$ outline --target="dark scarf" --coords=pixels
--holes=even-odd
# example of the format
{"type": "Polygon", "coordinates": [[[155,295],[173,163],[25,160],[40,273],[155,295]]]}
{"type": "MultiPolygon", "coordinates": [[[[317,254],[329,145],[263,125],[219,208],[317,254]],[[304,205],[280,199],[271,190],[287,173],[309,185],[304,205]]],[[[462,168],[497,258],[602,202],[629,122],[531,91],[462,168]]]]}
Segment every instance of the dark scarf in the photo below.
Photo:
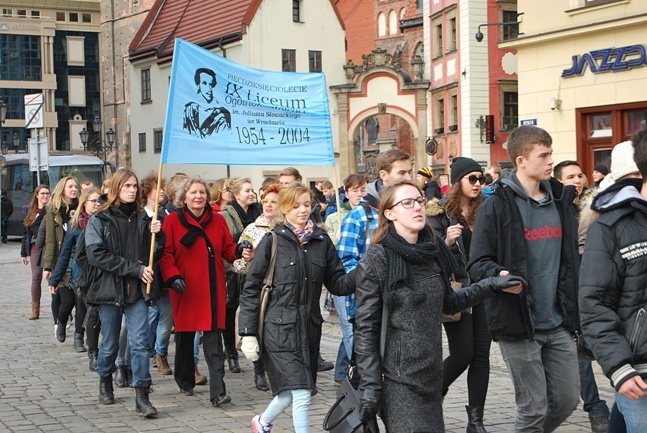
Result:
{"type": "Polygon", "coordinates": [[[244,211],[242,207],[238,204],[236,200],[231,201],[231,205],[234,209],[240,218],[244,229],[250,224],[254,222],[262,213],[254,203],[248,206],[247,212],[244,211]]]}
{"type": "Polygon", "coordinates": [[[78,198],[74,198],[72,202],[68,206],[66,203],[62,203],[60,209],[59,207],[59,212],[61,216],[63,223],[64,224],[68,223],[74,214],[74,212],[77,208],[79,203],[78,198]]]}
{"type": "Polygon", "coordinates": [[[414,265],[424,265],[432,266],[434,261],[439,265],[444,281],[449,280],[449,276],[454,272],[458,265],[450,250],[445,244],[435,237],[431,228],[427,226],[419,233],[417,243],[411,244],[398,234],[393,226],[390,226],[385,236],[380,242],[385,248],[389,270],[387,276],[386,287],[385,291],[392,291],[402,284],[415,289],[415,280],[414,265]]]}
{"type": "Polygon", "coordinates": [[[309,218],[304,229],[298,229],[287,220],[284,220],[284,225],[292,231],[298,239],[301,245],[306,243],[312,238],[314,227],[314,222],[309,218]]]}
{"type": "Polygon", "coordinates": [[[213,220],[213,213],[210,207],[205,207],[205,213],[199,218],[198,218],[190,212],[186,206],[178,210],[178,216],[180,221],[185,228],[187,228],[187,232],[179,242],[188,248],[189,248],[194,244],[198,236],[202,236],[205,240],[212,256],[213,256],[213,249],[211,248],[211,244],[204,230],[208,224],[213,220]],[[187,214],[198,223],[202,230],[189,222],[187,218],[187,214]]]}
{"type": "Polygon", "coordinates": [[[131,203],[126,203],[120,202],[118,208],[122,211],[125,216],[129,218],[138,211],[138,205],[136,201],[135,201],[131,203]]]}

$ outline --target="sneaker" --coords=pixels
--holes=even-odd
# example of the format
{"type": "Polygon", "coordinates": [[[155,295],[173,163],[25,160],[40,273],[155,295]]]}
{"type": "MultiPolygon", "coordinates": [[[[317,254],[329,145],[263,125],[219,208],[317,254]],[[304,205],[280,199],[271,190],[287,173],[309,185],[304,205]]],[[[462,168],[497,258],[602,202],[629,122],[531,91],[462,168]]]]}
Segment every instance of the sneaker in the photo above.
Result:
{"type": "Polygon", "coordinates": [[[320,356],[318,360],[318,372],[322,372],[329,371],[334,369],[334,364],[331,362],[325,360],[320,356]]]}
{"type": "Polygon", "coordinates": [[[272,424],[267,425],[263,425],[261,421],[261,415],[263,414],[258,414],[252,419],[252,423],[251,423],[253,430],[254,433],[270,433],[273,426],[272,424]]]}
{"type": "Polygon", "coordinates": [[[609,417],[607,416],[601,416],[597,417],[590,417],[591,432],[598,433],[606,433],[608,429],[609,417]]]}
{"type": "Polygon", "coordinates": [[[335,379],[333,383],[333,386],[336,387],[340,387],[343,381],[341,380],[339,380],[335,379]]]}

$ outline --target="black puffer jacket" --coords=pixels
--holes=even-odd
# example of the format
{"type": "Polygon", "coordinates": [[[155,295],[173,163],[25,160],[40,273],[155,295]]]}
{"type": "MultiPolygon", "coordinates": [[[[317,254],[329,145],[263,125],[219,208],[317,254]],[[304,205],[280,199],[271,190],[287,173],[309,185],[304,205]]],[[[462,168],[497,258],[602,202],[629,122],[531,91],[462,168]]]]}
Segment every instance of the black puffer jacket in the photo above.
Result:
{"type": "MultiPolygon", "coordinates": [[[[146,285],[140,280],[144,267],[148,265],[151,238],[150,227],[150,219],[144,210],[140,210],[137,214],[138,235],[130,247],[138,250],[137,257],[141,257],[138,262],[132,262],[122,257],[122,246],[120,241],[119,226],[115,216],[111,214],[110,210],[104,210],[96,213],[89,219],[85,234],[88,263],[98,271],[87,295],[88,304],[94,305],[105,304],[123,306],[126,301],[126,290],[140,290],[144,300],[149,303],[159,298],[159,293],[154,290],[158,287],[151,284],[151,293],[146,294],[146,285]],[[126,287],[126,280],[131,281],[137,279],[137,288],[126,287]]],[[[155,261],[159,260],[163,254],[166,234],[161,230],[156,236],[154,257],[155,261]]]]}
{"type": "Polygon", "coordinates": [[[617,389],[628,379],[639,374],[647,378],[647,292],[645,281],[647,270],[647,202],[640,194],[642,179],[627,179],[619,182],[600,193],[593,202],[592,209],[602,214],[589,228],[581,265],[579,301],[581,322],[585,338],[606,376],[612,380],[613,386],[617,389]]]}
{"type": "MultiPolygon", "coordinates": [[[[302,246],[293,232],[281,223],[275,229],[278,243],[274,277],[264,323],[263,355],[273,395],[292,389],[310,389],[314,388],[323,319],[320,309],[320,300],[323,284],[334,295],[348,295],[354,292],[355,287],[354,272],[347,274],[329,237],[323,229],[315,226],[312,238],[302,246]]],[[[239,335],[256,335],[258,326],[259,297],[263,280],[267,272],[271,255],[272,237],[269,232],[260,242],[256,249],[240,300],[239,335]]]]}
{"type": "MultiPolygon", "coordinates": [[[[515,202],[515,193],[510,185],[502,183],[491,196],[481,204],[477,215],[470,248],[469,274],[474,282],[487,277],[498,276],[500,271],[507,270],[512,274],[527,279],[527,254],[522,216],[515,202]]],[[[571,333],[579,329],[577,298],[577,273],[579,269],[579,255],[577,247],[577,221],[573,204],[576,193],[575,186],[563,186],[557,179],[550,178],[550,186],[559,214],[563,233],[561,252],[561,261],[556,301],[563,320],[563,326],[571,333]]],[[[530,290],[523,290],[519,296],[505,293],[485,302],[489,330],[494,341],[517,341],[522,339],[533,340],[535,331],[531,308],[532,299],[530,290]]]]}
{"type": "MultiPolygon", "coordinates": [[[[426,205],[426,214],[427,218],[434,230],[436,235],[445,240],[448,227],[460,223],[455,217],[449,215],[443,205],[442,199],[440,203],[430,202],[426,205]]],[[[468,260],[462,236],[459,236],[450,249],[454,256],[458,264],[458,268],[454,273],[454,277],[465,286],[470,285],[470,279],[466,270],[468,260]]]]}
{"type": "Polygon", "coordinates": [[[36,216],[32,224],[28,227],[24,227],[24,232],[22,240],[21,253],[21,257],[29,257],[31,253],[31,247],[35,244],[38,234],[41,223],[44,219],[48,209],[44,206],[36,216]]]}

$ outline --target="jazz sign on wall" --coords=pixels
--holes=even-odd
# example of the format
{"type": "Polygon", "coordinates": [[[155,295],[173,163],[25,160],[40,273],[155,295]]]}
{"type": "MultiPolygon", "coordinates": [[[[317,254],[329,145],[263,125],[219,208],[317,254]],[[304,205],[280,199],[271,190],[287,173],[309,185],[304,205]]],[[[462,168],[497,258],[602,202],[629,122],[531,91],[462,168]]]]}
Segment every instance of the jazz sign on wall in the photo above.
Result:
{"type": "Polygon", "coordinates": [[[647,65],[647,46],[642,44],[613,48],[607,48],[596,50],[580,55],[574,55],[572,58],[572,64],[571,68],[563,70],[562,77],[566,78],[583,75],[587,66],[588,66],[592,73],[596,74],[608,72],[618,72],[640,67],[647,65]]]}

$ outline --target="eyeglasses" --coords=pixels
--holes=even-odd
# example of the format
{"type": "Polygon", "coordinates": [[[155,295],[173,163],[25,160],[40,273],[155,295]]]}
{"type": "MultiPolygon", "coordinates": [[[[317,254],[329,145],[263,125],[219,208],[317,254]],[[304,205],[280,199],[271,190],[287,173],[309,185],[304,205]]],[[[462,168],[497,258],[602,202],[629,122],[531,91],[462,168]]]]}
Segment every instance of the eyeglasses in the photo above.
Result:
{"type": "Polygon", "coordinates": [[[90,199],[86,201],[89,202],[90,202],[95,204],[99,202],[99,199],[90,199]]]}
{"type": "Polygon", "coordinates": [[[468,180],[471,185],[475,185],[477,181],[478,183],[479,181],[480,185],[484,185],[485,183],[485,178],[483,175],[479,176],[474,175],[470,175],[464,177],[468,179],[468,180]]]}
{"type": "Polygon", "coordinates": [[[278,203],[278,201],[272,200],[263,200],[260,202],[264,205],[277,205],[278,203]]]}
{"type": "Polygon", "coordinates": [[[426,197],[424,197],[420,196],[420,197],[413,199],[415,198],[406,198],[401,200],[390,207],[389,209],[391,209],[395,207],[400,204],[406,209],[409,209],[414,207],[414,203],[418,203],[422,208],[426,205],[427,201],[426,197]]]}

